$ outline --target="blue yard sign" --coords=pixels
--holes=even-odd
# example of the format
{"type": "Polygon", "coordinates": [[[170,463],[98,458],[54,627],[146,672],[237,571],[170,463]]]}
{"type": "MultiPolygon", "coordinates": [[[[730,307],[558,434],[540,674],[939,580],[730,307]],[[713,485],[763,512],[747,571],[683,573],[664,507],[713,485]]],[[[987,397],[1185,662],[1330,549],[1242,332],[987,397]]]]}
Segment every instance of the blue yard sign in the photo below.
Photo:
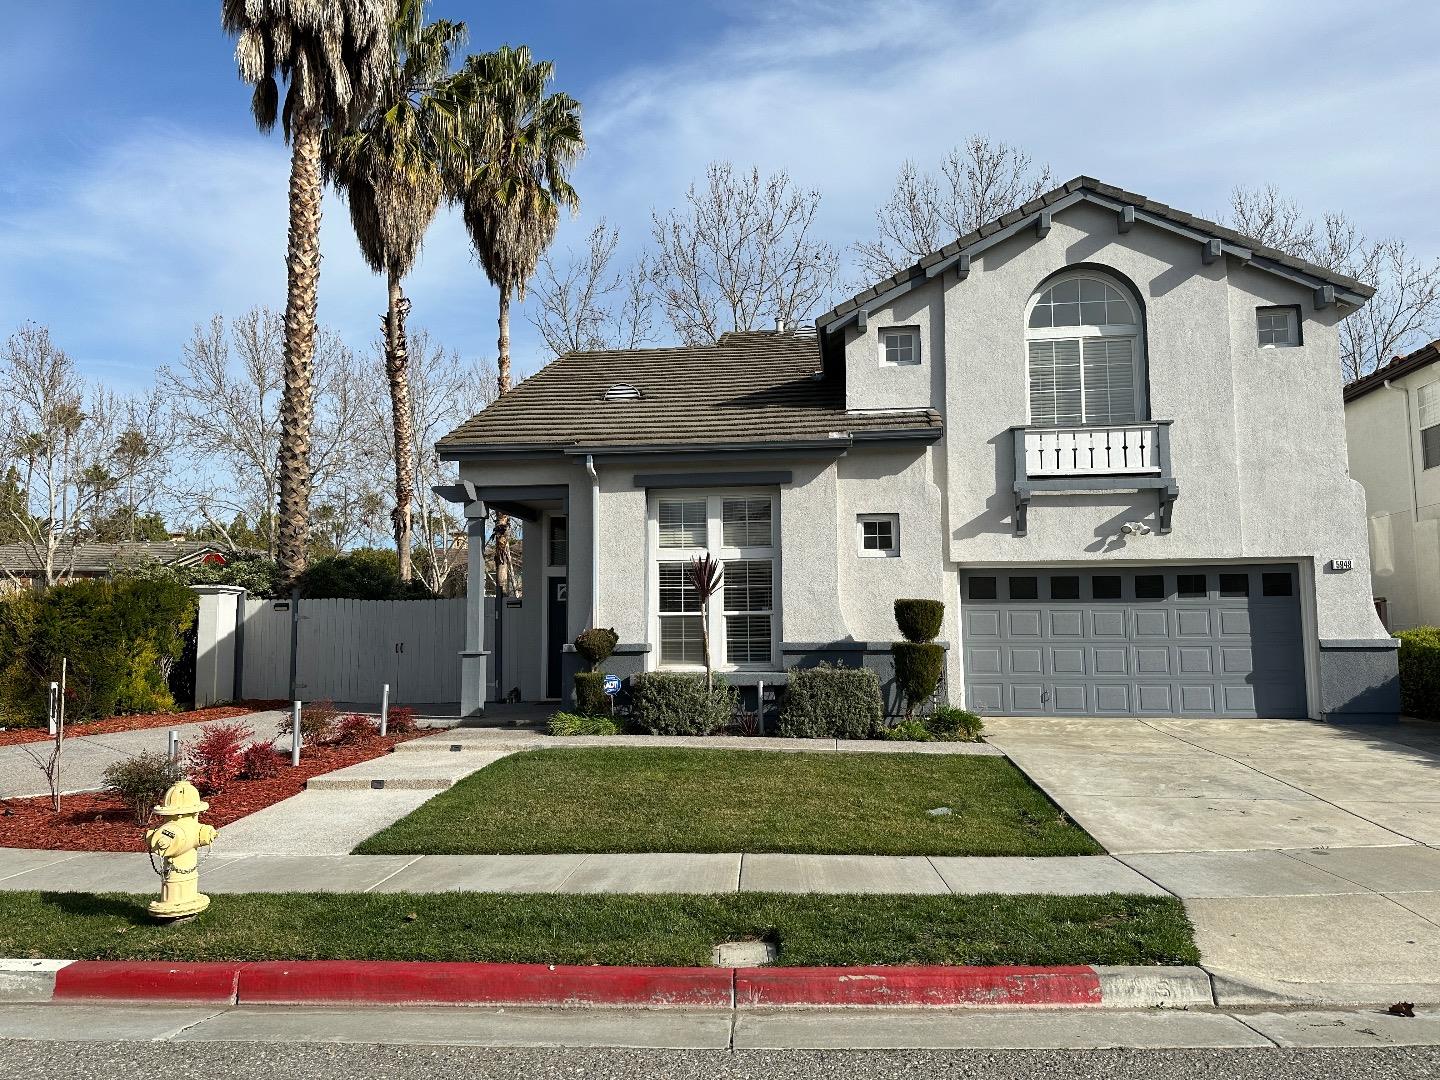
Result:
{"type": "Polygon", "coordinates": [[[603,685],[603,689],[604,693],[612,697],[618,694],[621,688],[621,679],[616,675],[612,674],[608,674],[604,676],[603,685]]]}

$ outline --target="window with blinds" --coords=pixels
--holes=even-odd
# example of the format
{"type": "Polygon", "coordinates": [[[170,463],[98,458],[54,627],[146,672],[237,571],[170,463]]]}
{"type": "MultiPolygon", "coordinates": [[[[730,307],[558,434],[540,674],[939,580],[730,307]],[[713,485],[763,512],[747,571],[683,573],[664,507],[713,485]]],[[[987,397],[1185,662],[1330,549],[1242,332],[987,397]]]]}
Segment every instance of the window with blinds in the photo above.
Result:
{"type": "Polygon", "coordinates": [[[1142,395],[1138,310],[1115,285],[1091,276],[1078,275],[1059,280],[1037,296],[1027,319],[1027,345],[1030,423],[1041,426],[1101,426],[1133,423],[1139,420],[1142,395]]]}
{"type": "Polygon", "coordinates": [[[1418,388],[1417,400],[1422,448],[1423,469],[1440,468],[1440,382],[1433,382],[1418,388]]]}
{"type": "Polygon", "coordinates": [[[727,662],[734,664],[765,663],[772,657],[773,563],[769,560],[736,560],[727,564],[723,589],[727,662]]]}
{"type": "Polygon", "coordinates": [[[721,517],[723,546],[729,548],[770,547],[772,543],[772,500],[768,497],[753,498],[723,499],[721,517]]]}
{"type": "Polygon", "coordinates": [[[702,612],[698,594],[694,588],[689,575],[689,563],[680,561],[660,562],[658,569],[658,605],[660,628],[660,659],[662,664],[687,665],[704,664],[702,612]]]}
{"type": "Polygon", "coordinates": [[[663,548],[706,548],[707,520],[706,499],[684,499],[661,499],[658,506],[659,546],[663,548]]]}

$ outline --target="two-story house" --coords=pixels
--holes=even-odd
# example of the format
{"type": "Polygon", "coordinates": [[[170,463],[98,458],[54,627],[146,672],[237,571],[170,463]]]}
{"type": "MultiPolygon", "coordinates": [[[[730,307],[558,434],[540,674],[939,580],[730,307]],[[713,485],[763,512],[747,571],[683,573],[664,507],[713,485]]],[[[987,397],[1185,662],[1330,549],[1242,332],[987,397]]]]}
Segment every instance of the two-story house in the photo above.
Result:
{"type": "MultiPolygon", "coordinates": [[[[1082,176],[966,236],[820,316],[813,331],[726,334],[715,346],[563,355],[439,443],[441,455],[459,462],[461,484],[451,490],[480,536],[493,510],[521,518],[527,541],[524,604],[500,607],[525,655],[518,687],[523,698],[565,698],[576,658],[564,645],[587,625],[614,626],[621,643],[609,671],[700,670],[706,617],[715,666],[740,685],[781,682],[788,667],[827,661],[873,666],[887,679],[896,597],[944,599],[948,698],[986,714],[1391,718],[1397,713],[1396,653],[1371,604],[1363,494],[1347,472],[1336,327],[1372,290],[1154,201],[1082,176]],[[687,560],[705,551],[725,562],[725,584],[707,617],[685,579],[687,560]]],[[[474,593],[463,665],[466,712],[511,687],[494,685],[493,632],[474,593]]]]}
{"type": "Polygon", "coordinates": [[[1422,625],[1440,625],[1440,342],[1434,342],[1395,360],[1343,388],[1351,474],[1365,489],[1368,513],[1372,583],[1376,603],[1388,628],[1396,631],[1422,625]]]}

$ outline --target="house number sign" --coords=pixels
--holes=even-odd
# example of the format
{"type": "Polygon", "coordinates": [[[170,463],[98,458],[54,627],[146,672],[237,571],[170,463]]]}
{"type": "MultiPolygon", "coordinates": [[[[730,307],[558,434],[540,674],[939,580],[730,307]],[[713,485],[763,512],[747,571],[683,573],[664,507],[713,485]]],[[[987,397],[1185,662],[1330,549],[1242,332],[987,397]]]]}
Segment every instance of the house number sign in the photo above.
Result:
{"type": "Polygon", "coordinates": [[[1330,568],[1334,571],[1347,571],[1353,569],[1354,564],[1352,559],[1348,558],[1332,558],[1330,561],[1330,568]]]}

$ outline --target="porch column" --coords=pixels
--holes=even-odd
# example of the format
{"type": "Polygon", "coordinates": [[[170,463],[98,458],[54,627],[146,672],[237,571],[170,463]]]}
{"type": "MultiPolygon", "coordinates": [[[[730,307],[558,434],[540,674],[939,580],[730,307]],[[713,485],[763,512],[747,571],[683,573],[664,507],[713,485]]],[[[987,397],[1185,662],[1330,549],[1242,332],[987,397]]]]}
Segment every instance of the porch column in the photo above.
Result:
{"type": "Polygon", "coordinates": [[[466,506],[468,542],[468,572],[466,602],[466,646],[461,655],[461,691],[460,712],[463,717],[483,713],[489,684],[490,653],[487,647],[487,621],[485,617],[486,583],[485,548],[485,508],[482,502],[466,506]],[[479,516],[471,516],[477,509],[479,516]]]}

